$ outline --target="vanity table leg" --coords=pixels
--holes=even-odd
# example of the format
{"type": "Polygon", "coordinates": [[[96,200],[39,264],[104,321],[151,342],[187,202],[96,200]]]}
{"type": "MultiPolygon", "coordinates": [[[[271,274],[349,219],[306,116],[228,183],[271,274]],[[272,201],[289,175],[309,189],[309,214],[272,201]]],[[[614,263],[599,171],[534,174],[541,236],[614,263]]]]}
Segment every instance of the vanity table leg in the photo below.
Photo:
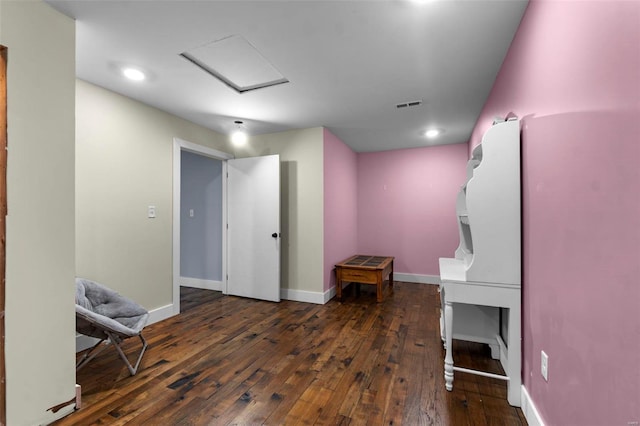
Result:
{"type": "Polygon", "coordinates": [[[446,352],[445,357],[444,368],[445,386],[447,391],[452,391],[453,387],[454,372],[453,367],[452,344],[452,339],[453,305],[451,302],[445,302],[444,308],[445,322],[445,348],[446,352]]]}
{"type": "Polygon", "coordinates": [[[507,370],[506,372],[509,377],[507,397],[509,404],[513,406],[521,406],[521,326],[521,308],[518,300],[509,307],[509,319],[508,332],[509,340],[508,351],[507,370]]]}
{"type": "Polygon", "coordinates": [[[441,305],[440,314],[440,331],[441,339],[443,346],[444,349],[446,349],[446,331],[444,317],[445,306],[444,303],[444,289],[442,285],[440,285],[439,289],[439,293],[441,305]]]}

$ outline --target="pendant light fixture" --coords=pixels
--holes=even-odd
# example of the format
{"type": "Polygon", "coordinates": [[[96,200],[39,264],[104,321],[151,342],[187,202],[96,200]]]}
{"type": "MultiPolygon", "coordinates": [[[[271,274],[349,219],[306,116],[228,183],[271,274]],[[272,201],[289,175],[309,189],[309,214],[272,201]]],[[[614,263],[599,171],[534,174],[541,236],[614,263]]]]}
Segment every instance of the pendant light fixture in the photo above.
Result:
{"type": "Polygon", "coordinates": [[[237,120],[233,122],[236,125],[236,129],[231,133],[230,138],[233,145],[237,147],[244,146],[248,140],[248,136],[243,126],[243,121],[237,120]]]}

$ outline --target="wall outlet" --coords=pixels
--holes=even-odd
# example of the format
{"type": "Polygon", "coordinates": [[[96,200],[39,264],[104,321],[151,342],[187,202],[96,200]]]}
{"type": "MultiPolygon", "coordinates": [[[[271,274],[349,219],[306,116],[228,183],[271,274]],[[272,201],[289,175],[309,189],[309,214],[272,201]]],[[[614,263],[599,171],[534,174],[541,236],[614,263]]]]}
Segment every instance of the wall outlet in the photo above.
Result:
{"type": "Polygon", "coordinates": [[[541,373],[546,382],[547,380],[548,382],[548,370],[549,364],[548,355],[543,351],[541,351],[541,373]]]}

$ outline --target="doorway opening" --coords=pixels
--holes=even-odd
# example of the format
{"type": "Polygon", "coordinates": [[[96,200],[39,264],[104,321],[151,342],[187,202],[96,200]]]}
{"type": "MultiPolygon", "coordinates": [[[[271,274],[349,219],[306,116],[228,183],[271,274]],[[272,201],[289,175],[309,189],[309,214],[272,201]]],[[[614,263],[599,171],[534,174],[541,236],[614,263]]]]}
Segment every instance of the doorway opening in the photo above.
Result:
{"type": "Polygon", "coordinates": [[[227,221],[226,196],[226,187],[223,183],[223,178],[226,174],[226,160],[233,158],[232,155],[176,138],[174,138],[173,163],[173,288],[172,302],[174,315],[180,313],[180,284],[189,286],[226,292],[226,241],[227,237],[226,226],[227,221]],[[184,185],[189,183],[204,187],[209,184],[216,185],[216,175],[220,176],[219,189],[212,190],[211,198],[204,201],[192,185],[184,185]],[[190,167],[194,173],[183,173],[183,165],[190,167]],[[205,176],[198,176],[196,169],[200,170],[205,176]],[[182,182],[185,178],[194,182],[182,182]],[[211,203],[220,203],[215,208],[211,203]],[[210,173],[205,172],[210,167],[210,173]]]}
{"type": "MultiPolygon", "coordinates": [[[[280,302],[280,165],[279,154],[235,159],[232,155],[174,138],[173,173],[173,284],[172,307],[174,316],[180,313],[180,288],[184,278],[180,275],[184,268],[181,243],[182,232],[186,231],[181,222],[197,215],[189,206],[183,206],[182,199],[189,189],[183,187],[182,159],[192,154],[220,161],[222,179],[221,198],[222,209],[220,222],[217,218],[218,226],[222,226],[220,281],[196,278],[196,287],[216,290],[217,285],[223,294],[280,302]]],[[[208,257],[202,263],[217,261],[208,257]]]]}
{"type": "Polygon", "coordinates": [[[181,235],[180,248],[181,252],[180,261],[180,286],[222,291],[222,252],[224,247],[222,243],[223,223],[222,219],[223,207],[223,199],[222,192],[224,181],[222,173],[223,161],[187,151],[181,151],[181,160],[180,229],[181,235]]]}

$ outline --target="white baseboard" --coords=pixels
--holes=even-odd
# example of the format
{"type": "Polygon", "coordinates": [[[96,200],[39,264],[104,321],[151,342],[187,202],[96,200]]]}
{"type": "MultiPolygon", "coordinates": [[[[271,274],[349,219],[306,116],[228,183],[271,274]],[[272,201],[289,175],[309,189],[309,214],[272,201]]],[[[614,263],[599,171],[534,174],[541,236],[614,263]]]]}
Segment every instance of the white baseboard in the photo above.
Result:
{"type": "Polygon", "coordinates": [[[521,385],[521,408],[529,426],[544,426],[544,423],[524,385],[521,385]]]}
{"type": "Polygon", "coordinates": [[[209,280],[201,279],[186,277],[180,277],[179,282],[180,286],[203,289],[207,290],[222,291],[222,281],[209,280]]]}
{"type": "MultiPolygon", "coordinates": [[[[398,273],[394,272],[394,282],[398,281],[414,283],[440,285],[440,277],[435,275],[412,274],[404,273],[398,273]]],[[[324,292],[322,300],[320,299],[321,293],[314,293],[317,295],[311,303],[318,303],[325,304],[336,295],[336,290],[335,286],[324,292]]],[[[291,300],[304,301],[309,301],[311,300],[292,299],[282,296],[280,297],[291,300]]],[[[308,294],[312,292],[304,292],[308,294]]],[[[284,290],[281,291],[281,295],[282,293],[284,290]]]]}
{"type": "Polygon", "coordinates": [[[430,284],[440,284],[440,276],[436,275],[413,274],[403,273],[398,273],[394,272],[394,281],[398,281],[415,283],[430,284]]]}
{"type": "Polygon", "coordinates": [[[280,295],[281,299],[302,302],[318,304],[324,304],[331,298],[327,295],[331,295],[331,290],[324,292],[314,292],[301,290],[289,289],[280,288],[280,295]]]}
{"type": "Polygon", "coordinates": [[[149,317],[147,325],[153,324],[163,320],[171,317],[175,315],[174,308],[173,304],[169,304],[162,307],[154,309],[149,312],[149,317]]]}
{"type": "Polygon", "coordinates": [[[336,286],[332,287],[328,290],[324,292],[324,305],[336,295],[336,286]]]}
{"type": "MultiPolygon", "coordinates": [[[[147,325],[155,323],[171,317],[175,315],[174,310],[173,303],[165,306],[149,311],[149,317],[147,325]]],[[[83,335],[77,334],[76,337],[76,353],[82,351],[91,347],[98,343],[99,339],[83,335]]]]}
{"type": "MultiPolygon", "coordinates": [[[[318,304],[325,304],[335,296],[336,292],[335,286],[324,292],[313,292],[301,290],[289,289],[280,289],[280,295],[281,299],[302,302],[318,304]]],[[[404,273],[394,273],[394,281],[399,281],[415,283],[430,284],[440,285],[440,277],[435,275],[408,274],[404,273]]]]}

